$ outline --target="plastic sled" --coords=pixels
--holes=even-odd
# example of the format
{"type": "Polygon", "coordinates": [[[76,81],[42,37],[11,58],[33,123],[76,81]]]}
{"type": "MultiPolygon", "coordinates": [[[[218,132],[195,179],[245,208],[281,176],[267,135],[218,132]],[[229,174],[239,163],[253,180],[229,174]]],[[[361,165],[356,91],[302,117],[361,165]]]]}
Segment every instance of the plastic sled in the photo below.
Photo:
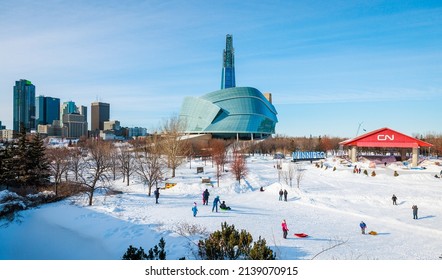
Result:
{"type": "Polygon", "coordinates": [[[308,235],[304,233],[296,233],[293,235],[300,238],[304,238],[309,236],[308,235]]]}
{"type": "Polygon", "coordinates": [[[373,235],[377,235],[377,232],[375,231],[371,231],[367,234],[373,235]]]}

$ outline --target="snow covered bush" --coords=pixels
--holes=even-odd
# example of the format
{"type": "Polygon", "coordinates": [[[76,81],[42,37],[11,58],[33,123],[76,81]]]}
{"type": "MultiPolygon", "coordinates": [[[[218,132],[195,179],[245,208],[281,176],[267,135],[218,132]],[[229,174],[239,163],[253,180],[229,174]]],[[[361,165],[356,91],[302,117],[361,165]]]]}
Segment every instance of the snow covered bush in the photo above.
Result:
{"type": "Polygon", "coordinates": [[[51,191],[46,191],[35,194],[30,194],[25,197],[21,196],[16,193],[6,190],[0,192],[0,217],[22,210],[27,209],[25,208],[36,206],[45,203],[49,202],[55,197],[55,193],[51,191]]]}
{"type": "Polygon", "coordinates": [[[0,192],[0,218],[20,210],[26,209],[26,204],[24,200],[24,198],[13,192],[7,191],[9,190],[5,190],[0,192]]]}

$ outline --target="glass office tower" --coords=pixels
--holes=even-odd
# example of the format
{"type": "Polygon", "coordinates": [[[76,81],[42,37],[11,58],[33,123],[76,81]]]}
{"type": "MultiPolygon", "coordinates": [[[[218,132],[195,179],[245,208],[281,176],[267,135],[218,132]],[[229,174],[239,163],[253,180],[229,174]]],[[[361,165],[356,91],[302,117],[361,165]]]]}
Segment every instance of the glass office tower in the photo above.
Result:
{"type": "Polygon", "coordinates": [[[20,131],[20,125],[22,124],[27,132],[35,129],[35,86],[31,83],[33,82],[23,79],[15,82],[15,86],[13,88],[13,129],[16,133],[20,131]]]}
{"type": "Polygon", "coordinates": [[[38,96],[35,103],[36,107],[36,126],[41,125],[52,124],[54,120],[60,120],[60,99],[58,98],[48,97],[42,96],[38,96]]]}
{"type": "Polygon", "coordinates": [[[227,36],[226,34],[226,48],[224,49],[223,56],[223,65],[222,72],[221,85],[221,89],[231,88],[236,86],[235,79],[234,55],[233,42],[233,40],[232,35],[228,34],[227,36]]]}

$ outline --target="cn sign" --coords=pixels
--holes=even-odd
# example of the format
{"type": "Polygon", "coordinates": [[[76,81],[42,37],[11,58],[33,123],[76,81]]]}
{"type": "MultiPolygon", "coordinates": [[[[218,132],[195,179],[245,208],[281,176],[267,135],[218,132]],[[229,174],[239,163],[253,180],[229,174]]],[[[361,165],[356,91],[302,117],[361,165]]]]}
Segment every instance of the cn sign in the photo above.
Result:
{"type": "Polygon", "coordinates": [[[394,139],[394,135],[388,135],[381,134],[377,135],[377,140],[380,141],[393,141],[394,139]]]}

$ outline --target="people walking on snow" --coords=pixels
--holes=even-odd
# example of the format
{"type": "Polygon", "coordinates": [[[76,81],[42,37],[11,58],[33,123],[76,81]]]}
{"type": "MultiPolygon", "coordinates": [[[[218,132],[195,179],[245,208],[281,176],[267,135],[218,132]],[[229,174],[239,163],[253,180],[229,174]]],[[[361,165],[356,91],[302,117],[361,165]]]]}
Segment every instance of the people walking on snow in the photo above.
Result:
{"type": "Polygon", "coordinates": [[[365,231],[367,227],[365,223],[362,221],[360,222],[360,226],[362,234],[365,234],[365,231]]]}
{"type": "Polygon", "coordinates": [[[203,193],[203,205],[208,205],[208,201],[210,193],[209,192],[207,188],[203,193]]]}
{"type": "Polygon", "coordinates": [[[284,197],[284,201],[287,201],[287,197],[288,193],[286,189],[285,189],[283,193],[284,197]]]}
{"type": "Polygon", "coordinates": [[[156,204],[158,204],[159,194],[160,196],[159,188],[156,188],[155,192],[154,190],[154,195],[156,200],[156,204]]]}
{"type": "Polygon", "coordinates": [[[288,232],[289,230],[285,219],[283,220],[282,221],[282,225],[281,223],[283,234],[283,238],[286,239],[287,237],[288,232]]]}
{"type": "Polygon", "coordinates": [[[212,213],[216,208],[216,212],[218,212],[218,203],[220,203],[220,199],[219,196],[218,197],[217,195],[213,201],[212,213]]]}
{"type": "Polygon", "coordinates": [[[282,188],[279,192],[279,201],[282,201],[283,196],[283,192],[282,188]]]}
{"type": "Polygon", "coordinates": [[[417,205],[413,205],[412,207],[413,213],[413,219],[418,219],[418,209],[417,205]]]}
{"type": "Polygon", "coordinates": [[[397,202],[397,198],[394,193],[392,197],[393,205],[397,205],[396,200],[397,202]]]}
{"type": "Polygon", "coordinates": [[[231,210],[231,207],[227,206],[226,207],[225,201],[221,201],[223,202],[220,204],[220,209],[225,210],[231,210]]]}
{"type": "Polygon", "coordinates": [[[192,208],[193,216],[196,217],[198,211],[197,207],[197,203],[195,201],[194,204],[192,208]]]}

